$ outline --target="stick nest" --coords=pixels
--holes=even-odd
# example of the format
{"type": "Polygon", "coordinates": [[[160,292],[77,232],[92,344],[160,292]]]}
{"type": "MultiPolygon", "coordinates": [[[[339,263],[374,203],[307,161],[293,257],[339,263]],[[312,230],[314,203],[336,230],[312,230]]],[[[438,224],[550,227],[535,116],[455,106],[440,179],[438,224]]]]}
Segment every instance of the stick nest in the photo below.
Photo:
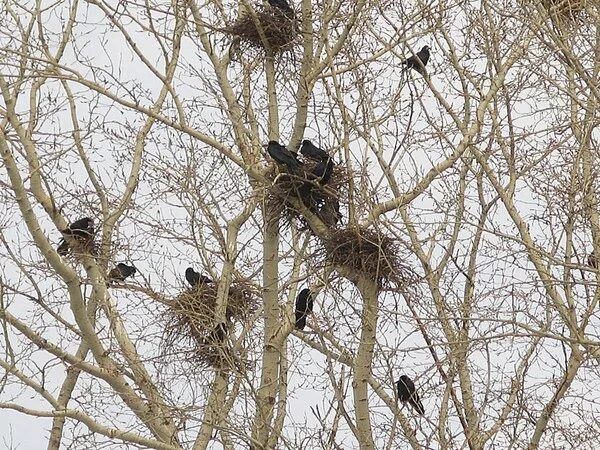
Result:
{"type": "Polygon", "coordinates": [[[273,171],[266,174],[272,183],[268,190],[268,196],[277,201],[274,203],[281,206],[284,219],[287,223],[291,223],[295,220],[299,220],[304,227],[308,227],[308,223],[292,203],[291,199],[300,199],[305,206],[331,228],[336,226],[339,221],[334,219],[329,206],[333,203],[343,204],[347,202],[349,180],[351,176],[346,167],[336,164],[329,182],[324,187],[311,177],[311,172],[318,163],[312,160],[306,160],[300,172],[296,174],[280,173],[273,171]]]}
{"type": "MultiPolygon", "coordinates": [[[[166,349],[176,349],[182,344],[187,344],[188,360],[197,364],[212,367],[219,369],[230,368],[239,363],[232,350],[228,345],[228,335],[223,340],[215,336],[219,324],[215,314],[217,295],[217,283],[211,283],[189,288],[182,292],[173,300],[167,304],[165,335],[164,345],[166,349]]],[[[234,282],[230,287],[226,315],[227,321],[247,322],[258,306],[258,299],[252,292],[251,287],[242,282],[234,282]]],[[[227,333],[232,333],[232,326],[223,324],[227,329],[227,333]]]]}
{"type": "Polygon", "coordinates": [[[333,264],[347,269],[354,273],[359,273],[376,280],[380,287],[395,285],[401,286],[408,282],[416,279],[414,272],[401,261],[398,241],[378,231],[359,227],[349,227],[347,228],[333,231],[324,241],[324,245],[327,259],[333,264]]]}
{"type": "Polygon", "coordinates": [[[265,9],[259,7],[255,7],[255,14],[248,12],[238,19],[233,25],[226,27],[223,31],[232,35],[239,37],[242,42],[247,44],[251,47],[260,49],[269,50],[275,54],[291,49],[300,33],[295,16],[292,12],[286,12],[274,7],[269,7],[265,9]]]}
{"type": "Polygon", "coordinates": [[[581,12],[585,9],[588,0],[542,0],[542,4],[552,19],[561,22],[575,21],[579,16],[581,12]]]}

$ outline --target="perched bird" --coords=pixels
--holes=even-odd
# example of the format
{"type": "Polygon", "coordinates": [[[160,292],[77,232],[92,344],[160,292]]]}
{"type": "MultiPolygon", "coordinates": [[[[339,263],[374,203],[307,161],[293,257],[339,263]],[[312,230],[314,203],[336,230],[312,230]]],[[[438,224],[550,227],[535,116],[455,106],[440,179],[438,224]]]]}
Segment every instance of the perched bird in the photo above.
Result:
{"type": "Polygon", "coordinates": [[[295,308],[295,324],[296,328],[301,330],[305,327],[308,314],[312,313],[314,301],[312,293],[308,288],[304,288],[298,295],[296,299],[295,308]]]}
{"type": "Polygon", "coordinates": [[[422,75],[426,75],[425,66],[426,66],[430,56],[430,49],[426,44],[417,54],[410,57],[401,63],[405,65],[407,69],[413,68],[422,75]]]}
{"type": "Polygon", "coordinates": [[[131,276],[135,276],[137,270],[134,266],[130,266],[126,264],[122,263],[118,263],[114,268],[109,271],[108,276],[108,283],[117,282],[115,281],[122,282],[127,278],[131,276]]]}
{"type": "Polygon", "coordinates": [[[70,224],[66,229],[60,230],[64,235],[69,236],[89,237],[89,236],[94,234],[94,228],[93,221],[90,217],[85,217],[74,222],[70,224]]]}
{"type": "Polygon", "coordinates": [[[192,267],[188,267],[185,272],[185,277],[188,283],[193,287],[195,287],[202,284],[213,283],[213,280],[195,271],[192,267]]]}
{"type": "Polygon", "coordinates": [[[424,415],[424,408],[422,403],[417,392],[416,393],[416,388],[412,380],[406,375],[402,375],[396,384],[397,386],[398,399],[403,402],[408,402],[420,415],[424,415]]]}
{"type": "Polygon", "coordinates": [[[281,10],[286,13],[294,12],[293,11],[287,0],[268,0],[268,2],[272,7],[277,8],[281,10]]]}
{"type": "Polygon", "coordinates": [[[327,226],[332,227],[338,224],[342,220],[342,215],[340,209],[340,205],[338,199],[334,197],[330,196],[325,196],[325,199],[320,209],[318,214],[321,219],[327,226]]]}
{"type": "Polygon", "coordinates": [[[309,140],[304,139],[300,148],[300,153],[308,158],[318,161],[326,160],[330,156],[327,152],[316,146],[309,140]]]}
{"type": "Polygon", "coordinates": [[[283,165],[293,172],[297,171],[301,167],[301,162],[297,158],[294,153],[289,151],[286,147],[281,145],[276,141],[269,141],[267,148],[267,151],[269,154],[278,164],[283,165]]]}
{"type": "Polygon", "coordinates": [[[327,159],[319,162],[312,171],[312,175],[316,177],[320,185],[326,185],[330,180],[333,173],[334,167],[335,165],[332,158],[328,157],[327,159]]]}
{"type": "Polygon", "coordinates": [[[206,343],[215,345],[222,344],[226,339],[228,332],[226,323],[220,322],[222,323],[217,324],[215,328],[210,332],[206,340],[206,343]]]}
{"type": "MultiPolygon", "coordinates": [[[[59,231],[64,235],[75,239],[87,247],[92,244],[95,232],[93,221],[90,217],[83,217],[85,218],[79,219],[72,223],[66,228],[59,231]]],[[[69,243],[63,238],[57,249],[58,255],[64,256],[68,254],[70,249],[69,243]]]]}

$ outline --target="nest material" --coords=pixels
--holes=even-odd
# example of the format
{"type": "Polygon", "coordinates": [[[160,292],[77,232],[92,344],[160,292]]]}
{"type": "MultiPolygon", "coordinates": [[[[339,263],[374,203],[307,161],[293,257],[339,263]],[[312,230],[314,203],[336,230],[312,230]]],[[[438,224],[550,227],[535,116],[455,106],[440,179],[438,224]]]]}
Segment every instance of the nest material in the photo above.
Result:
{"type": "Polygon", "coordinates": [[[56,251],[62,256],[72,256],[76,258],[87,256],[98,256],[98,245],[96,244],[94,236],[87,237],[75,236],[71,236],[67,238],[63,238],[56,251]]]}
{"type": "Polygon", "coordinates": [[[340,165],[335,165],[331,179],[324,187],[309,175],[318,163],[308,159],[302,167],[302,172],[295,174],[278,174],[274,171],[266,175],[274,181],[268,193],[283,210],[285,220],[290,223],[298,219],[304,227],[308,227],[308,223],[289,199],[300,199],[305,207],[318,216],[329,228],[334,227],[340,222],[340,217],[336,217],[335,208],[347,198],[348,186],[350,175],[346,168],[340,165]]]}
{"type": "MultiPolygon", "coordinates": [[[[179,343],[191,344],[188,359],[197,363],[216,368],[232,367],[235,357],[232,349],[228,347],[228,340],[226,336],[218,339],[215,333],[219,324],[215,317],[217,286],[214,282],[187,289],[178,295],[173,301],[168,304],[167,321],[165,332],[165,347],[172,349],[177,347],[179,343]]],[[[244,283],[238,282],[230,285],[226,316],[228,321],[246,322],[257,307],[258,300],[244,283]]],[[[224,323],[227,332],[231,332],[230,328],[224,323]]]]}
{"type": "Polygon", "coordinates": [[[359,273],[376,280],[380,287],[393,284],[402,285],[415,278],[414,272],[401,261],[397,241],[390,237],[375,230],[366,229],[357,227],[350,227],[332,232],[324,241],[324,244],[328,260],[335,265],[343,267],[355,273],[359,273]]]}
{"type": "Polygon", "coordinates": [[[576,20],[579,15],[586,7],[587,0],[542,0],[541,2],[545,9],[546,9],[553,20],[566,21],[571,21],[576,20]]]}
{"type": "Polygon", "coordinates": [[[271,7],[264,9],[257,7],[254,13],[246,13],[241,17],[232,25],[223,30],[227,33],[239,37],[242,42],[247,44],[252,47],[269,50],[275,54],[286,51],[292,47],[300,31],[297,25],[297,21],[293,12],[285,12],[277,8],[271,7]]]}

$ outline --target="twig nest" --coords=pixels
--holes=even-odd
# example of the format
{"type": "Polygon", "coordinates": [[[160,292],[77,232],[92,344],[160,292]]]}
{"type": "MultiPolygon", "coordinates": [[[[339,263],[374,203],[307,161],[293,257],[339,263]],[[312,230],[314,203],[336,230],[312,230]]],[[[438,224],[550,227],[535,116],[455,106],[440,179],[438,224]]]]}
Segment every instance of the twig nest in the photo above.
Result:
{"type": "MultiPolygon", "coordinates": [[[[164,347],[172,349],[180,348],[183,343],[187,348],[181,349],[190,355],[188,359],[198,363],[217,368],[231,367],[234,357],[232,349],[228,347],[227,334],[232,332],[232,324],[218,323],[215,313],[217,296],[217,286],[214,282],[189,288],[180,293],[177,297],[167,304],[164,347]]],[[[235,282],[230,285],[226,314],[227,321],[246,322],[257,307],[258,300],[249,286],[242,282],[235,282]]]]}
{"type": "Polygon", "coordinates": [[[566,21],[574,21],[585,8],[588,0],[542,0],[542,4],[553,20],[566,21]]]}
{"type": "Polygon", "coordinates": [[[377,230],[367,229],[359,227],[348,227],[348,228],[332,231],[324,241],[327,259],[336,266],[340,266],[357,274],[365,275],[377,281],[378,285],[382,287],[393,284],[402,285],[416,278],[413,271],[400,260],[399,247],[397,241],[377,230]]]}
{"type": "Polygon", "coordinates": [[[252,47],[269,50],[275,54],[286,51],[294,45],[296,38],[300,33],[296,18],[292,11],[284,11],[278,8],[272,7],[268,7],[264,9],[260,7],[255,7],[255,14],[248,12],[240,18],[232,25],[224,29],[225,32],[239,37],[242,42],[247,44],[252,47]]]}
{"type": "Polygon", "coordinates": [[[268,189],[268,195],[276,200],[283,210],[287,222],[291,222],[296,219],[300,220],[304,226],[308,226],[304,218],[289,200],[292,198],[301,200],[304,206],[321,218],[324,223],[330,227],[335,227],[340,221],[338,216],[340,205],[346,201],[348,194],[348,186],[350,175],[345,166],[335,164],[331,178],[326,185],[322,185],[310,175],[318,163],[312,160],[306,160],[300,171],[294,174],[270,172],[265,175],[272,180],[272,184],[268,189]]]}

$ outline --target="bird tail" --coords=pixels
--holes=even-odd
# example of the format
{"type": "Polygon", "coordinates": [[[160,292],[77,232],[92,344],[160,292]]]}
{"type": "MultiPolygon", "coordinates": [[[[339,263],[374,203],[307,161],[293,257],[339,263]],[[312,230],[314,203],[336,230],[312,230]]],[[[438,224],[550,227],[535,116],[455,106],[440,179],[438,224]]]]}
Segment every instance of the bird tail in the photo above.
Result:
{"type": "Polygon", "coordinates": [[[424,415],[425,412],[424,407],[420,399],[416,398],[412,395],[409,401],[409,402],[414,409],[421,415],[424,415]]]}

